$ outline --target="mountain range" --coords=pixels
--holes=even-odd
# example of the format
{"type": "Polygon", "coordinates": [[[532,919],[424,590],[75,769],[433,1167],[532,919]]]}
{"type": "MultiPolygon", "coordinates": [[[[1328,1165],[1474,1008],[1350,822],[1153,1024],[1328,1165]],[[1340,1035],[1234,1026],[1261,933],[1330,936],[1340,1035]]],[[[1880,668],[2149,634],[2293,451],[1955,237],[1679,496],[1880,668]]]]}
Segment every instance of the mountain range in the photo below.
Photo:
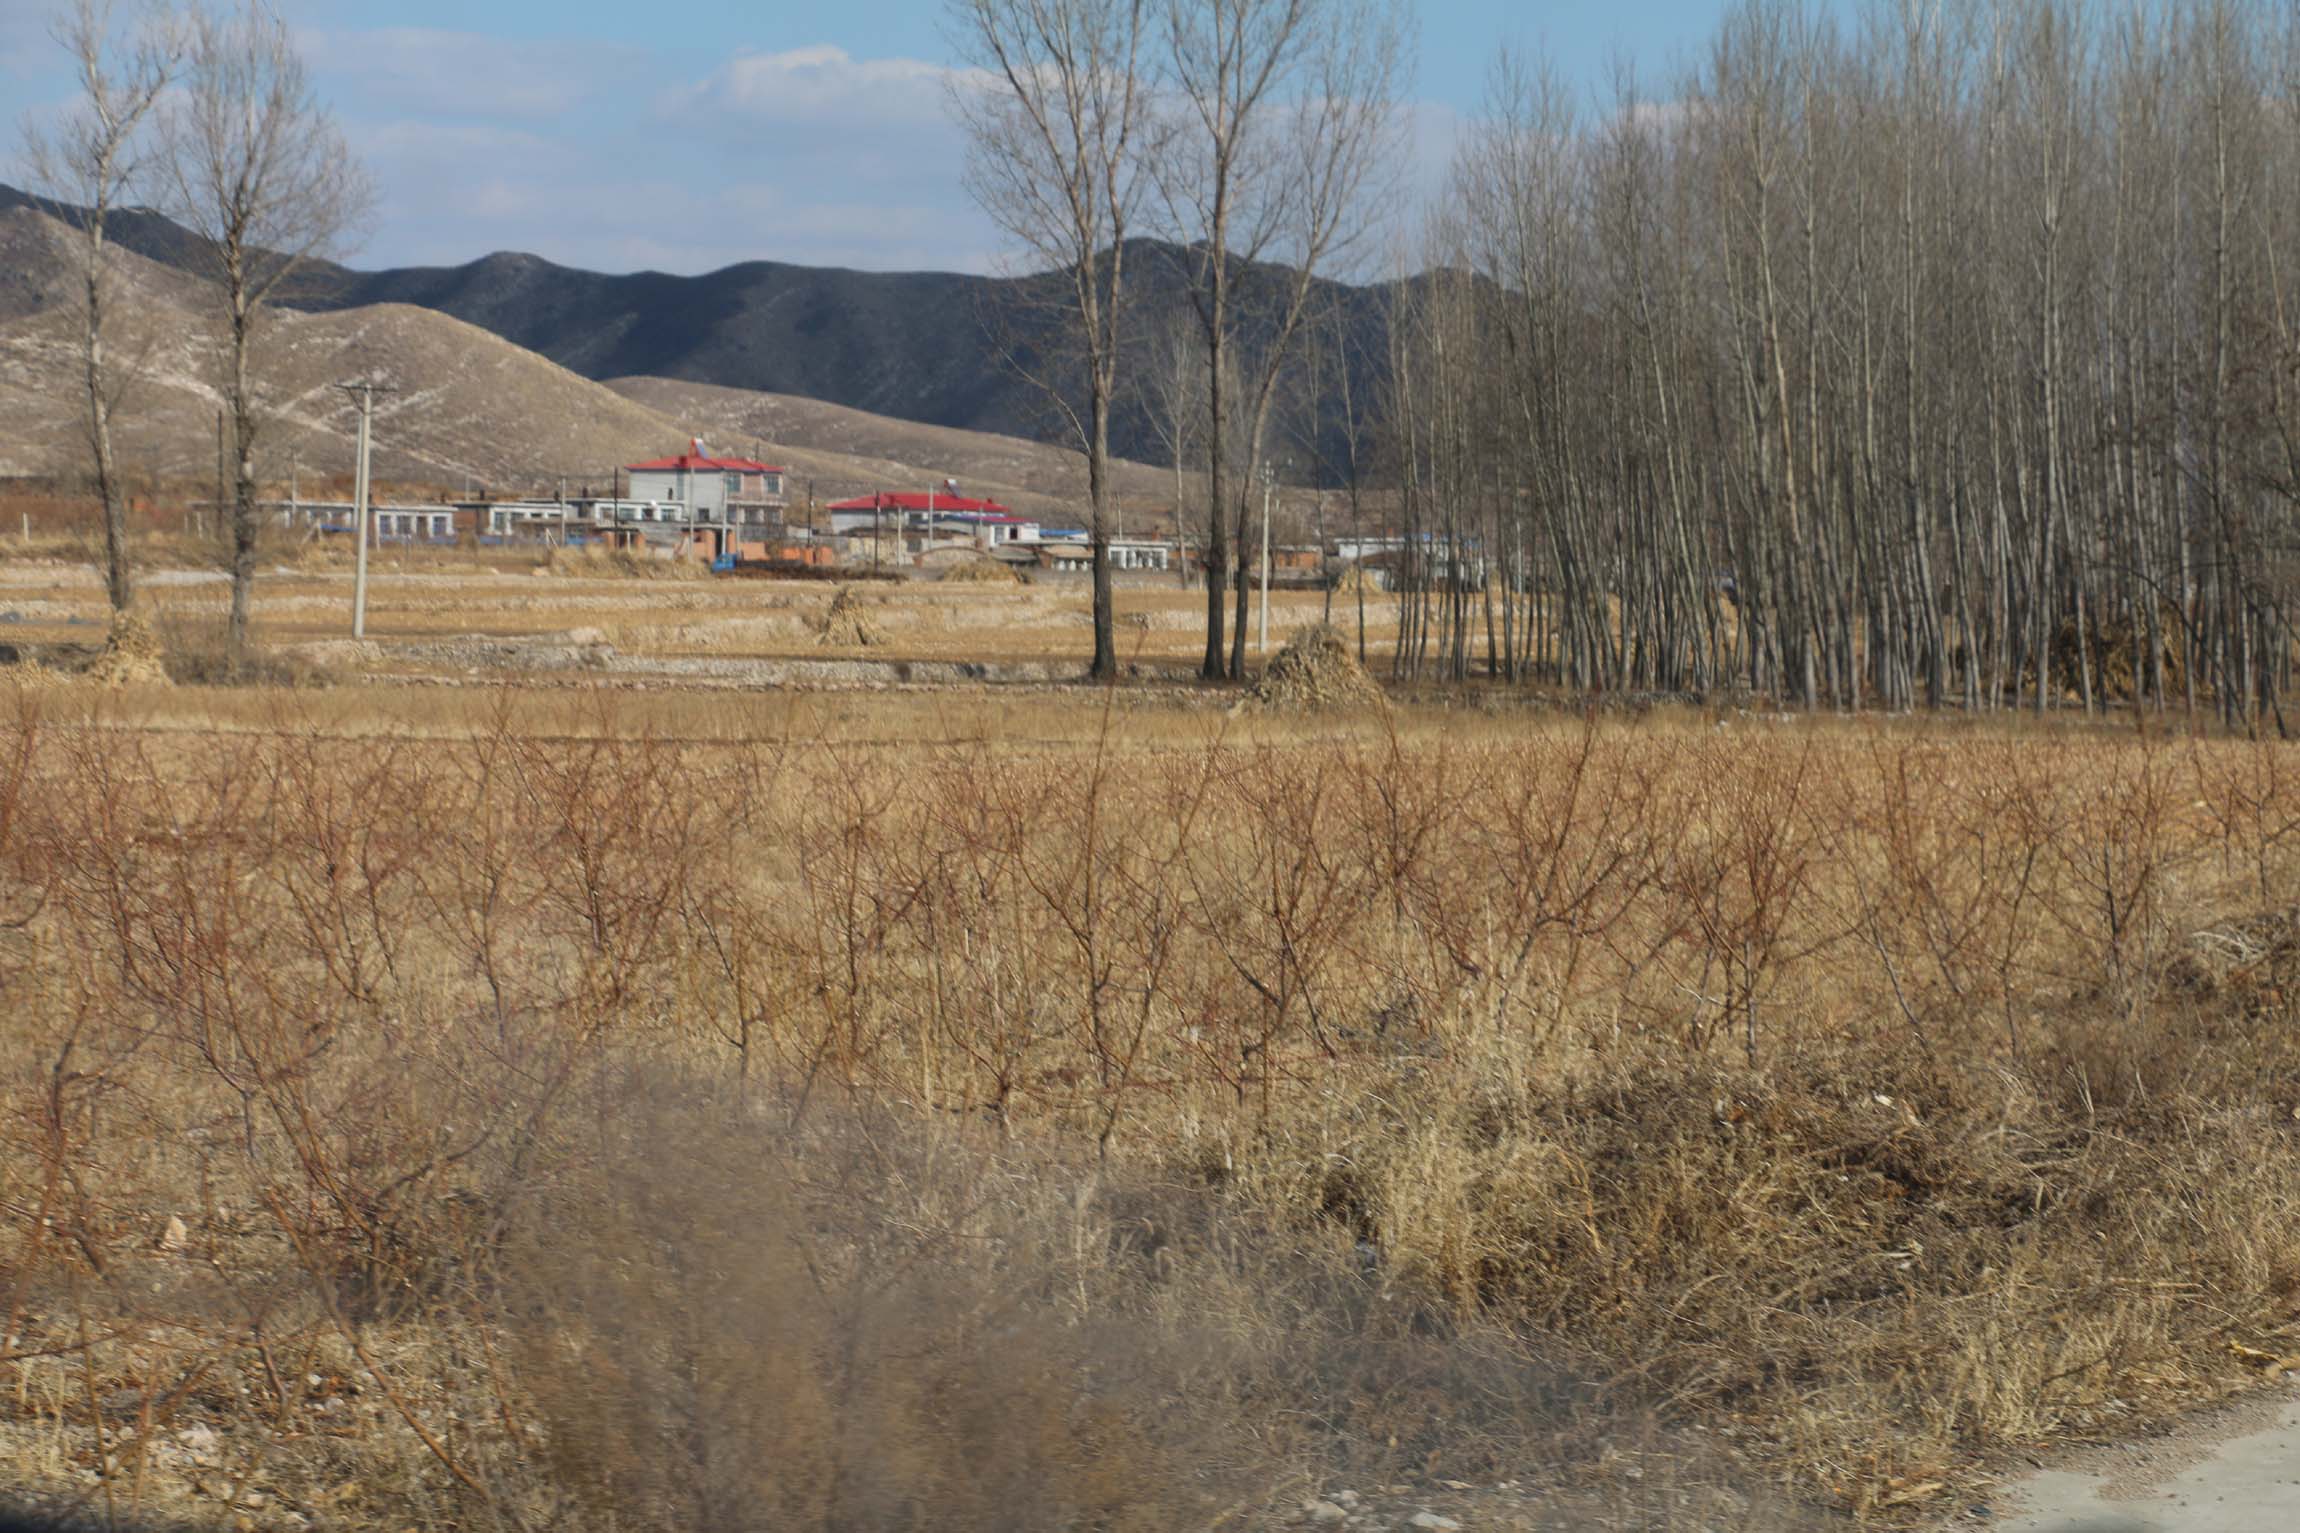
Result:
{"type": "MultiPolygon", "coordinates": [[[[812,399],[911,422],[1032,439],[1055,435],[1046,401],[1007,359],[1037,360],[1059,346],[1057,305],[1047,302],[1061,276],[1006,278],[950,273],[881,273],[753,261],[692,278],[653,272],[611,276],[562,266],[531,255],[497,252],[461,266],[361,270],[321,262],[303,268],[284,302],[306,312],[332,312],[396,303],[452,316],[594,381],[641,376],[812,399]]],[[[1359,399],[1369,398],[1365,359],[1382,357],[1391,295],[1386,288],[1320,282],[1314,300],[1351,337],[1359,399]]],[[[205,254],[196,238],[159,213],[116,212],[110,230],[118,245],[178,274],[205,273],[205,254]]],[[[1138,313],[1178,314],[1187,251],[1141,240],[1127,246],[1138,313]]],[[[1128,398],[1113,423],[1113,445],[1122,455],[1155,462],[1164,455],[1152,418],[1141,401],[1128,398]]],[[[1285,277],[1284,269],[1239,267],[1238,278],[1247,291],[1285,277]]],[[[16,206],[74,216],[0,185],[0,212],[16,206]]],[[[1338,397],[1311,400],[1324,436],[1339,416],[1338,397]]]]}
{"type": "MultiPolygon", "coordinates": [[[[755,453],[788,468],[796,504],[958,478],[966,489],[1043,517],[1076,521],[1084,476],[1077,454],[1027,438],[909,422],[814,399],[645,376],[593,380],[459,318],[408,303],[380,302],[280,314],[258,332],[259,474],[278,490],[299,484],[306,495],[341,494],[356,421],[340,380],[371,377],[389,388],[376,402],[376,472],[387,484],[524,493],[606,488],[617,466],[681,450],[695,436],[716,450],[755,453]]],[[[122,464],[131,477],[204,485],[215,475],[219,403],[211,290],[200,276],[139,254],[124,241],[114,258],[115,301],[109,343],[127,386],[114,426],[122,464]]],[[[74,475],[85,465],[76,235],[53,217],[21,204],[0,211],[0,475],[74,475]]],[[[1119,495],[1142,508],[1172,503],[1170,474],[1122,461],[1116,470],[1119,495]]]]}

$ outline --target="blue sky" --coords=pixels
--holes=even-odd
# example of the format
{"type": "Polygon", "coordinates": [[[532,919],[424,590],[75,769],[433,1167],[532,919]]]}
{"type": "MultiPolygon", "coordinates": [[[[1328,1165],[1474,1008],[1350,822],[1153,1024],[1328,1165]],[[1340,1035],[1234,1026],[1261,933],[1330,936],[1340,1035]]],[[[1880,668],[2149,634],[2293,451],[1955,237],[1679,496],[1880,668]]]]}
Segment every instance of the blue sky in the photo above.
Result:
{"type": "MultiPolygon", "coordinates": [[[[380,190],[378,213],[354,257],[359,265],[456,264],[496,249],[526,250],[573,266],[696,273],[750,258],[877,269],[995,269],[1000,243],[959,186],[960,148],[945,116],[941,78],[949,58],[938,0],[278,0],[301,37],[321,92],[349,130],[380,190]]],[[[1567,79],[1596,88],[1619,49],[1657,79],[1708,36],[1723,0],[1616,0],[1604,6],[1549,0],[1421,0],[1409,183],[1438,176],[1460,119],[1475,110],[1501,43],[1549,54],[1567,79]]],[[[44,30],[51,0],[0,0],[0,178],[17,180],[14,124],[53,109],[69,89],[44,30]]]]}

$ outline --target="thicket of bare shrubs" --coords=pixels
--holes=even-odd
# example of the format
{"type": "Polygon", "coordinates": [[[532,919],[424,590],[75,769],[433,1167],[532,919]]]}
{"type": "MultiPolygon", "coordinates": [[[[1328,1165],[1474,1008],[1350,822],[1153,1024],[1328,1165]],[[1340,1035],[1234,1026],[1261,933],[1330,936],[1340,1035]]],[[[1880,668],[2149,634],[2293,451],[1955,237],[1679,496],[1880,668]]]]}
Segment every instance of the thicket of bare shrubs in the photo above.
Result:
{"type": "Polygon", "coordinates": [[[49,695],[14,699],[0,728],[0,1447],[14,1479],[99,1511],[265,1497],[249,1514],[418,1525],[1188,1526],[1304,1490],[1334,1461],[1417,1484],[1539,1475],[1654,1526],[1717,1477],[1879,1517],[1916,1515],[1990,1456],[2072,1430],[2113,1429],[2243,1381],[2239,1349],[2288,1354],[2300,1301],[2290,901],[2300,788],[2273,747],[2096,736],[1547,728],[1496,741],[1287,741],[1019,755],[970,744],[883,753],[833,740],[712,747],[522,735],[508,710],[464,740],[339,740],[295,723],[178,746],[49,695]],[[1667,1505],[1607,1480],[1624,1444],[1672,1466],[1667,1505]]]}

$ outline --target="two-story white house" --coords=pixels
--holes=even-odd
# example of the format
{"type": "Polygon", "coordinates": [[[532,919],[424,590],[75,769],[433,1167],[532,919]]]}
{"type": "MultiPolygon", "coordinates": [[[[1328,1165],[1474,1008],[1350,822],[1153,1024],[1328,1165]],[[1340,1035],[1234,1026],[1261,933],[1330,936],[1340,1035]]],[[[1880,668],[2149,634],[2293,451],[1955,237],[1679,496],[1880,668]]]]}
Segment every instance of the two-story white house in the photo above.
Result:
{"type": "Polygon", "coordinates": [[[691,525],[759,526],[779,522],[786,502],[785,469],[746,458],[712,456],[694,441],[689,453],[625,466],[629,481],[626,498],[633,502],[680,508],[678,521],[691,525]]]}

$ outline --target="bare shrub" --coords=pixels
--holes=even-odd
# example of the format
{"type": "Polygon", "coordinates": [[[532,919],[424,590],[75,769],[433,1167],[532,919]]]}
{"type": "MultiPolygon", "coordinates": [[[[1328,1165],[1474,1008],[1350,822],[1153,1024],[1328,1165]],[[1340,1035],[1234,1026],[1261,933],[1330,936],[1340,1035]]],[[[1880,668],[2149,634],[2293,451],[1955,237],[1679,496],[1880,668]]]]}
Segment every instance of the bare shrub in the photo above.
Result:
{"type": "Polygon", "coordinates": [[[1249,742],[1111,715],[1087,741],[1004,744],[923,709],[894,737],[883,707],[741,733],[681,733],[599,695],[461,697],[416,736],[292,695],[212,698],[231,726],[180,731],[197,699],[68,689],[0,699],[0,1156],[0,1412],[15,1475],[61,1501],[177,1510],[196,1476],[165,1434],[211,1431],[248,1489],[395,1525],[711,1520],[899,1526],[1203,1525],[1349,1475],[1438,1495],[1445,1482],[1527,1481],[1532,1504],[1666,1527],[1624,1484],[1701,1485],[1748,1511],[1751,1483],[1867,1517],[1902,1517],[2054,1435],[2119,1431],[2251,1381],[2229,1344],[2270,1351],[2296,1295],[2289,910],[2300,784],[2267,746],[2074,735],[1429,723],[1405,711],[1369,740],[1270,726],[1249,742]]]}
{"type": "Polygon", "coordinates": [[[152,628],[151,654],[161,681],[190,686],[245,686],[308,689],[332,685],[336,678],[326,666],[296,650],[251,646],[235,661],[231,654],[227,624],[191,615],[163,614],[152,628]]]}

